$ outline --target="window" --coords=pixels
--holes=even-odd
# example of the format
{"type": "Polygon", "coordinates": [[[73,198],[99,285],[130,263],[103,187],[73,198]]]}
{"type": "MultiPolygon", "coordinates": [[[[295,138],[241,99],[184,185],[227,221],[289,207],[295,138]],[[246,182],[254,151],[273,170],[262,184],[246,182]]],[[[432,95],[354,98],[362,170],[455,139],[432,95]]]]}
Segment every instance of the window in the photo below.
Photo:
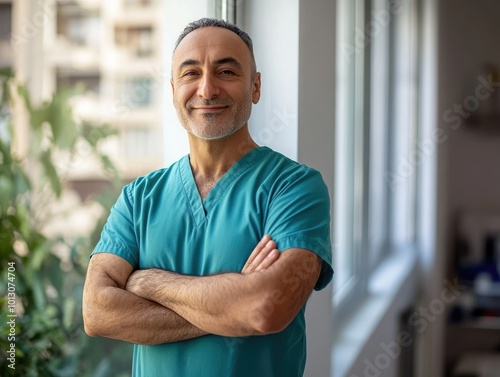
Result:
{"type": "MultiPolygon", "coordinates": [[[[162,120],[163,114],[160,104],[164,88],[161,84],[163,76],[164,56],[162,50],[165,44],[161,39],[164,22],[166,3],[156,0],[76,1],[55,1],[56,16],[49,17],[43,31],[43,50],[48,52],[49,59],[44,59],[39,72],[45,76],[36,80],[44,83],[44,93],[78,84],[84,91],[72,99],[75,116],[91,124],[107,123],[116,130],[120,136],[112,138],[103,147],[118,167],[122,176],[129,180],[160,167],[162,144],[156,145],[162,136],[162,120]],[[144,148],[144,144],[151,141],[156,143],[149,149],[144,148]]],[[[73,169],[70,178],[96,180],[101,179],[102,175],[89,159],[73,169]]]]}
{"type": "Polygon", "coordinates": [[[83,89],[86,93],[90,92],[97,96],[100,92],[100,74],[97,72],[80,71],[76,69],[66,68],[56,68],[56,89],[60,90],[64,88],[71,88],[79,84],[83,85],[83,89]]]}
{"type": "Polygon", "coordinates": [[[341,320],[368,290],[369,275],[395,250],[412,245],[415,241],[416,191],[416,166],[412,166],[412,153],[415,149],[417,137],[417,16],[417,0],[338,0],[337,5],[337,34],[336,155],[335,164],[336,180],[334,202],[334,253],[336,274],[334,301],[341,320]]]}
{"type": "Polygon", "coordinates": [[[117,100],[132,109],[149,107],[155,103],[156,95],[156,86],[152,77],[145,76],[143,77],[128,77],[117,81],[117,100]]]}
{"type": "Polygon", "coordinates": [[[154,49],[153,30],[152,26],[117,26],[115,29],[115,42],[117,47],[127,50],[133,57],[143,57],[151,55],[154,49]]]}
{"type": "Polygon", "coordinates": [[[120,134],[121,144],[120,142],[121,148],[120,152],[122,156],[127,156],[127,158],[139,158],[143,159],[148,158],[153,158],[161,155],[160,135],[158,129],[145,127],[142,125],[140,126],[123,128],[120,134]]]}
{"type": "Polygon", "coordinates": [[[338,4],[338,14],[343,16],[338,17],[337,44],[342,50],[338,53],[337,70],[337,92],[336,147],[335,170],[337,177],[334,201],[334,261],[336,272],[336,300],[345,301],[342,297],[356,288],[362,287],[357,280],[361,275],[357,269],[359,265],[356,261],[360,254],[360,232],[362,228],[359,222],[362,203],[361,190],[363,167],[362,168],[363,149],[361,145],[363,130],[363,68],[364,50],[355,48],[355,30],[362,12],[362,1],[340,0],[338,4]]]}
{"type": "Polygon", "coordinates": [[[69,40],[72,44],[80,46],[89,46],[96,47],[99,45],[100,37],[100,27],[101,19],[97,10],[87,10],[74,3],[57,3],[57,34],[63,36],[69,40]]]}
{"type": "Polygon", "coordinates": [[[11,27],[12,9],[12,5],[10,4],[0,4],[0,41],[10,41],[11,27]]]}
{"type": "Polygon", "coordinates": [[[12,65],[13,57],[13,53],[12,48],[10,42],[12,25],[11,21],[12,17],[12,4],[0,4],[0,67],[8,67],[12,65]]]}

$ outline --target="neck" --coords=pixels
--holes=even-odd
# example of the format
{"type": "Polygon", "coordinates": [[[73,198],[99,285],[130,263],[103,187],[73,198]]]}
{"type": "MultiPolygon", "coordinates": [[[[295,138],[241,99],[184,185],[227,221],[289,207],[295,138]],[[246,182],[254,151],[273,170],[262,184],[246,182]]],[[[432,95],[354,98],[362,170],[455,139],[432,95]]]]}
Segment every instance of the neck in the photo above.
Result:
{"type": "Polygon", "coordinates": [[[247,124],[234,134],[226,138],[219,140],[202,140],[188,133],[190,148],[190,162],[194,177],[199,179],[215,181],[219,179],[240,159],[251,150],[258,146],[252,139],[249,133],[247,124]]]}

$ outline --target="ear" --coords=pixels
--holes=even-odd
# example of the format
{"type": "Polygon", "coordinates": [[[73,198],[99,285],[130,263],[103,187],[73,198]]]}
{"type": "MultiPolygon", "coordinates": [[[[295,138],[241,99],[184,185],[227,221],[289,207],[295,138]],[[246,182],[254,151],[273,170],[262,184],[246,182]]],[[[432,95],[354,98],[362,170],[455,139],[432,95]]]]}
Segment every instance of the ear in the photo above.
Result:
{"type": "Polygon", "coordinates": [[[174,84],[172,78],[170,81],[172,90],[172,94],[174,94],[174,84]]]}
{"type": "Polygon", "coordinates": [[[255,74],[255,78],[253,83],[252,100],[253,104],[257,104],[259,102],[261,90],[261,74],[262,73],[258,72],[255,74]]]}

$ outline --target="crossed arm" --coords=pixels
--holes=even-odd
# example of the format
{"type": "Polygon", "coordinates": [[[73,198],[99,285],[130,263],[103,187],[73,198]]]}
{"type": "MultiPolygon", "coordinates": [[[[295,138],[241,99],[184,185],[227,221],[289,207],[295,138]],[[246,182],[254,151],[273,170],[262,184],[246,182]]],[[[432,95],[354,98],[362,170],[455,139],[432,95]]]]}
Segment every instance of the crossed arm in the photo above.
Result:
{"type": "Polygon", "coordinates": [[[313,253],[304,249],[289,249],[279,253],[274,242],[267,235],[257,245],[240,273],[227,273],[209,276],[193,277],[159,269],[138,270],[134,272],[131,266],[124,259],[109,253],[95,254],[91,260],[84,289],[83,313],[86,332],[93,336],[103,336],[143,344],[154,344],[174,342],[210,334],[229,336],[261,335],[281,331],[289,324],[307,300],[318,278],[322,261],[313,253]]]}

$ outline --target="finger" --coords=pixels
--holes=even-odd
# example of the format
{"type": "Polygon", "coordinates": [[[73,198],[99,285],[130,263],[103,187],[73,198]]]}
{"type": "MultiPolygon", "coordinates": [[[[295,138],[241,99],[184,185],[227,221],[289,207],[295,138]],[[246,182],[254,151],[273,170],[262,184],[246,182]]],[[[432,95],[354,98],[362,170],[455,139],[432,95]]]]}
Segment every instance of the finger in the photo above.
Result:
{"type": "Polygon", "coordinates": [[[269,240],[265,245],[263,249],[257,254],[250,265],[249,264],[248,270],[253,271],[255,271],[261,263],[262,263],[272,250],[276,248],[276,244],[273,240],[269,240]]]}
{"type": "Polygon", "coordinates": [[[271,239],[272,238],[268,235],[264,235],[264,236],[259,242],[256,246],[247,260],[243,269],[244,270],[249,267],[257,256],[271,239]]]}
{"type": "Polygon", "coordinates": [[[274,247],[267,255],[255,269],[255,271],[262,271],[266,269],[272,265],[279,258],[280,254],[280,252],[275,248],[274,247]]]}

